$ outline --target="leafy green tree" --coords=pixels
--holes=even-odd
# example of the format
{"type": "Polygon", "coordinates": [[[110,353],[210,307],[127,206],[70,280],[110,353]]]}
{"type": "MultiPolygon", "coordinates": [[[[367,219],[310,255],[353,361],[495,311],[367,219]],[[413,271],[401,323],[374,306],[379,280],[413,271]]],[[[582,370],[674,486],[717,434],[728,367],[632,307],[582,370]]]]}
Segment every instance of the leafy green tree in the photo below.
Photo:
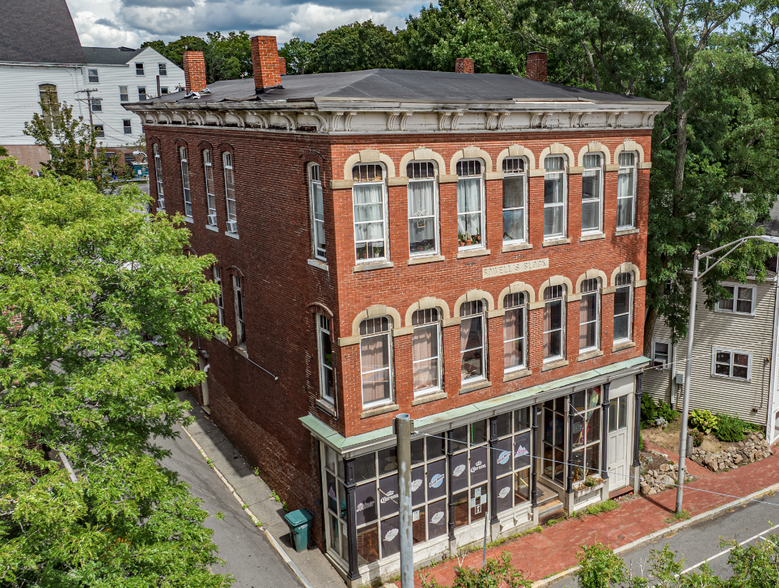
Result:
{"type": "Polygon", "coordinates": [[[174,392],[201,381],[191,340],[226,334],[215,322],[214,287],[204,273],[215,259],[181,254],[188,241],[188,232],[178,227],[180,221],[160,214],[151,221],[140,211],[146,198],[136,187],[126,187],[117,195],[105,195],[91,183],[49,173],[37,179],[12,158],[0,160],[0,456],[0,587],[59,586],[70,588],[152,586],[210,587],[229,586],[230,578],[211,574],[209,567],[218,561],[210,530],[202,525],[207,515],[174,473],[157,464],[168,452],[154,445],[153,438],[175,438],[174,424],[184,420],[183,406],[174,392]],[[58,455],[72,465],[72,473],[58,464],[58,455]]]}
{"type": "Polygon", "coordinates": [[[225,35],[218,31],[206,33],[206,39],[195,36],[182,36],[178,40],[167,43],[161,40],[146,42],[141,47],[151,47],[181,67],[183,63],[183,51],[203,51],[206,64],[206,73],[207,83],[224,80],[245,78],[252,76],[251,48],[250,37],[245,31],[231,32],[225,35]]]}
{"type": "Polygon", "coordinates": [[[398,68],[401,62],[401,50],[397,36],[383,25],[375,25],[370,19],[362,23],[356,22],[319,34],[313,45],[311,60],[311,73],[334,72],[342,72],[380,68],[398,68]]]}
{"type": "Polygon", "coordinates": [[[296,37],[291,39],[283,46],[279,50],[279,55],[285,58],[287,67],[287,73],[293,75],[302,75],[306,73],[311,73],[311,68],[310,63],[313,50],[313,44],[296,37]]]}
{"type": "Polygon", "coordinates": [[[8,152],[6,148],[2,146],[0,146],[0,157],[4,157],[8,156],[8,152]]]}

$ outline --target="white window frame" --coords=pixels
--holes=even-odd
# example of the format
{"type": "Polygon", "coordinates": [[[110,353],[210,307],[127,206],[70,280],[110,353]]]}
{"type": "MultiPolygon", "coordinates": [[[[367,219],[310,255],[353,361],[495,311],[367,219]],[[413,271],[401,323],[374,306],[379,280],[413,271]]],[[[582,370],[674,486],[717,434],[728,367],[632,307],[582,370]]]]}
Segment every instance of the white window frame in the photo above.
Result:
{"type": "Polygon", "coordinates": [[[94,127],[93,127],[96,133],[96,137],[101,138],[105,138],[105,125],[103,124],[95,124],[94,127]]]}
{"type": "Polygon", "coordinates": [[[409,238],[409,253],[410,257],[423,257],[437,255],[440,253],[439,195],[438,186],[438,169],[435,162],[425,161],[412,161],[407,166],[407,174],[409,182],[407,190],[408,206],[409,238]],[[416,252],[411,252],[411,235],[410,226],[412,222],[419,222],[422,218],[424,222],[433,222],[434,228],[434,249],[426,251],[416,252]],[[411,211],[411,196],[410,187],[415,183],[424,183],[426,182],[432,183],[433,187],[433,209],[432,214],[417,214],[417,212],[424,213],[428,211],[411,211]],[[414,170],[415,167],[428,166],[432,166],[433,172],[432,177],[418,178],[413,177],[416,172],[408,173],[409,170],[414,170]]]}
{"type": "Polygon", "coordinates": [[[659,368],[665,370],[670,368],[672,351],[672,344],[670,340],[658,339],[652,339],[652,367],[659,368]],[[664,344],[668,346],[668,351],[666,359],[657,358],[656,344],[664,344]]]}
{"type": "Polygon", "coordinates": [[[98,83],[100,82],[99,77],[99,72],[97,68],[88,68],[87,71],[88,83],[98,83]]]}
{"type": "Polygon", "coordinates": [[[242,280],[240,276],[233,274],[232,278],[234,297],[234,302],[236,325],[236,346],[241,349],[246,350],[245,308],[245,297],[243,293],[242,280]]]}
{"type": "Polygon", "coordinates": [[[237,234],[237,205],[235,195],[235,182],[232,152],[223,150],[222,155],[223,171],[225,190],[227,217],[226,233],[237,234]],[[228,176],[230,179],[228,182],[228,176]]]}
{"type": "Polygon", "coordinates": [[[744,382],[751,382],[752,369],[753,363],[753,356],[752,352],[748,352],[720,347],[712,347],[711,377],[720,378],[744,382]],[[747,378],[742,378],[733,376],[734,360],[734,356],[735,354],[747,356],[748,360],[747,371],[747,378]],[[725,365],[721,362],[717,362],[717,352],[730,353],[729,368],[729,375],[725,375],[716,373],[716,364],[725,365]]]}
{"type": "Polygon", "coordinates": [[[579,337],[581,341],[581,329],[583,325],[595,324],[595,340],[594,345],[582,348],[580,345],[579,352],[581,354],[586,353],[600,349],[600,341],[601,301],[601,286],[599,278],[590,278],[596,282],[597,286],[595,290],[591,290],[584,292],[585,283],[591,280],[585,280],[581,286],[581,295],[579,317],[579,337]],[[581,319],[581,305],[587,296],[595,296],[595,319],[583,322],[581,319]]]}
{"type": "Polygon", "coordinates": [[[121,102],[129,102],[129,87],[127,86],[119,86],[120,103],[121,102]]]}
{"type": "MultiPolygon", "coordinates": [[[[528,235],[528,186],[527,175],[528,163],[526,159],[522,157],[508,157],[503,160],[502,165],[504,177],[515,178],[520,178],[522,183],[523,191],[523,205],[520,207],[505,208],[505,201],[502,201],[503,221],[503,241],[504,245],[511,245],[529,242],[528,235]],[[523,215],[523,237],[519,239],[507,239],[505,228],[505,215],[506,211],[522,211],[523,215]],[[520,162],[518,166],[513,165],[514,162],[520,162]]],[[[504,190],[506,186],[502,186],[504,190]]]]}
{"type": "MultiPolygon", "coordinates": [[[[414,368],[416,364],[432,360],[436,361],[436,377],[437,385],[418,390],[414,389],[414,397],[416,398],[442,390],[442,369],[443,357],[441,324],[440,320],[443,315],[438,307],[431,309],[424,309],[413,312],[415,316],[418,313],[424,313],[426,317],[432,311],[436,311],[436,319],[414,325],[414,332],[412,335],[412,387],[413,385],[413,378],[414,368]],[[431,327],[435,327],[435,337],[437,348],[437,354],[420,360],[413,360],[413,353],[414,338],[417,330],[425,329],[431,327]]],[[[412,324],[414,319],[412,314],[412,324]]]]}
{"type": "Polygon", "coordinates": [[[356,264],[362,264],[378,263],[390,260],[388,229],[388,193],[385,180],[386,176],[386,170],[382,164],[374,163],[367,163],[365,164],[356,164],[352,169],[352,176],[359,179],[354,180],[354,186],[352,190],[354,241],[354,249],[356,264]],[[357,205],[355,197],[355,188],[358,186],[371,185],[380,185],[382,192],[382,217],[381,221],[374,220],[366,221],[357,221],[357,205]],[[357,240],[357,224],[375,224],[380,222],[382,226],[382,239],[368,240],[357,240]],[[370,250],[370,243],[376,243],[380,241],[383,241],[384,251],[383,257],[366,257],[360,260],[357,255],[357,246],[364,243],[366,247],[366,255],[370,250]],[[360,181],[362,168],[366,168],[366,175],[370,166],[374,166],[374,172],[381,169],[381,179],[378,181],[374,180],[360,181]]]}
{"type": "MultiPolygon", "coordinates": [[[[393,326],[392,318],[388,316],[384,317],[373,317],[377,319],[386,318],[388,325],[387,330],[368,335],[361,335],[360,346],[361,393],[363,410],[390,404],[394,402],[394,355],[392,330],[393,326]],[[365,371],[362,364],[362,347],[364,342],[377,337],[386,337],[388,360],[388,368],[383,367],[375,370],[365,371]],[[364,380],[365,376],[383,371],[388,369],[388,377],[389,397],[367,403],[365,402],[364,389],[364,380]]],[[[364,319],[366,321],[371,319],[364,319]]]]}
{"type": "Polygon", "coordinates": [[[528,358],[527,331],[528,330],[527,319],[528,298],[526,292],[518,292],[505,295],[504,301],[504,329],[503,333],[504,353],[504,373],[509,373],[526,369],[528,358]],[[521,364],[514,366],[506,367],[505,362],[505,344],[510,343],[515,341],[521,341],[522,349],[522,360],[521,364]],[[522,328],[520,332],[520,336],[511,339],[507,339],[505,333],[505,324],[506,316],[510,313],[519,313],[522,321],[522,328]],[[506,301],[509,297],[519,294],[521,302],[518,305],[506,306],[506,301]]]}
{"type": "MultiPolygon", "coordinates": [[[[457,162],[456,167],[458,174],[457,192],[459,192],[461,180],[478,179],[479,183],[480,198],[479,223],[479,235],[471,235],[473,242],[478,236],[478,241],[469,245],[460,245],[459,250],[486,249],[486,219],[485,186],[484,175],[485,163],[480,159],[463,159],[457,162]],[[468,173],[462,174],[460,169],[466,166],[470,166],[474,163],[478,163],[479,167],[479,173],[468,173]]],[[[458,206],[457,214],[458,220],[458,242],[461,235],[459,231],[459,220],[461,216],[478,214],[473,212],[465,212],[461,213],[458,206]]]]}
{"type": "Polygon", "coordinates": [[[633,329],[634,299],[635,277],[632,272],[620,272],[615,278],[615,290],[614,294],[616,303],[616,295],[617,291],[623,288],[629,288],[628,308],[628,312],[619,314],[616,313],[616,305],[615,303],[614,319],[612,328],[615,332],[616,318],[627,315],[628,321],[627,336],[619,339],[614,338],[614,344],[632,341],[633,329]],[[616,280],[623,274],[627,274],[631,276],[629,285],[616,285],[616,280]]]}
{"type": "Polygon", "coordinates": [[[333,356],[333,351],[330,326],[328,316],[316,312],[315,316],[316,322],[319,382],[320,390],[319,399],[332,409],[335,409],[335,397],[337,385],[336,380],[335,366],[332,360],[333,356]],[[331,355],[331,365],[327,366],[324,355],[323,337],[326,337],[331,343],[330,347],[331,355]],[[328,369],[332,375],[333,381],[333,394],[330,398],[327,393],[327,373],[328,369]]]}
{"type": "Polygon", "coordinates": [[[161,76],[167,76],[167,63],[158,63],[158,74],[161,76]]]}
{"type": "Polygon", "coordinates": [[[741,284],[733,282],[723,282],[719,284],[725,288],[733,288],[733,298],[726,300],[719,300],[715,307],[715,312],[718,312],[743,316],[755,316],[756,298],[757,289],[755,285],[745,284],[741,284]],[[741,312],[737,310],[739,298],[738,299],[739,288],[748,289],[752,291],[751,306],[751,312],[741,312]],[[722,302],[729,302],[732,304],[732,308],[722,308],[721,306],[722,302]]]}
{"type": "Polygon", "coordinates": [[[317,163],[309,163],[308,168],[308,175],[311,223],[312,235],[312,254],[314,258],[322,261],[326,261],[326,254],[327,246],[325,234],[324,199],[321,177],[321,166],[317,163]],[[321,218],[317,218],[317,211],[316,190],[317,186],[322,196],[322,209],[320,213],[321,218]],[[320,234],[325,245],[324,249],[318,246],[320,234]]]}
{"type": "Polygon", "coordinates": [[[179,151],[180,163],[182,178],[182,189],[184,205],[184,213],[186,218],[192,220],[192,207],[190,183],[188,159],[187,158],[187,148],[183,146],[179,146],[178,151],[179,151]]]}
{"type": "Polygon", "coordinates": [[[617,155],[619,165],[617,195],[617,230],[625,230],[634,229],[636,225],[637,183],[637,166],[638,154],[635,152],[623,152],[617,155]],[[632,214],[631,223],[627,225],[619,225],[619,206],[620,200],[632,200],[632,214]],[[619,177],[625,173],[632,174],[632,179],[633,193],[627,196],[620,194],[619,181],[619,177]],[[619,161],[623,155],[633,155],[633,165],[622,165],[619,161]]]}
{"type": "Polygon", "coordinates": [[[584,199],[584,190],[582,185],[582,220],[584,216],[584,207],[585,203],[597,203],[598,209],[597,220],[598,218],[598,224],[596,228],[585,229],[582,224],[581,235],[588,235],[599,234],[603,232],[603,192],[604,188],[603,183],[604,176],[603,171],[603,157],[601,153],[588,153],[584,155],[582,163],[586,164],[588,157],[598,157],[598,167],[588,167],[584,164],[584,169],[582,173],[582,178],[592,176],[597,177],[598,188],[597,193],[597,198],[584,199]]]}
{"type": "Polygon", "coordinates": [[[566,311],[567,302],[566,300],[567,296],[566,287],[563,285],[557,285],[553,286],[549,286],[543,291],[544,311],[548,305],[555,302],[560,302],[561,315],[560,328],[551,328],[547,331],[544,326],[542,317],[542,354],[543,352],[543,339],[548,334],[560,331],[560,353],[556,355],[552,355],[543,358],[543,363],[550,363],[558,361],[566,358],[566,325],[567,315],[566,311]],[[561,295],[548,298],[546,298],[546,292],[554,288],[561,288],[561,295]]]}
{"type": "Polygon", "coordinates": [[[218,324],[221,326],[225,326],[225,313],[224,309],[223,286],[221,278],[221,271],[217,266],[213,266],[212,270],[214,283],[219,286],[219,291],[216,300],[218,324]]]}
{"type": "Polygon", "coordinates": [[[140,86],[139,85],[138,90],[139,101],[148,99],[148,95],[146,92],[146,86],[140,86]]]}
{"type": "Polygon", "coordinates": [[[204,176],[205,188],[207,199],[207,226],[213,227],[217,227],[217,221],[216,198],[214,186],[214,182],[213,163],[211,153],[209,149],[203,149],[202,153],[204,169],[204,176]]]}
{"type": "Polygon", "coordinates": [[[90,108],[93,113],[99,112],[103,112],[102,105],[102,98],[91,98],[90,101],[90,108]]]}
{"type": "Polygon", "coordinates": [[[153,143],[153,152],[155,171],[155,176],[157,191],[158,210],[165,211],[165,202],[163,184],[163,180],[161,158],[159,144],[157,143],[153,143]]]}
{"type": "Polygon", "coordinates": [[[137,77],[145,76],[144,63],[142,62],[135,62],[135,66],[136,74],[137,77]]]}
{"type": "Polygon", "coordinates": [[[568,230],[567,224],[568,208],[568,163],[566,155],[546,155],[544,161],[544,182],[547,183],[547,178],[558,174],[562,175],[562,203],[557,203],[547,204],[545,200],[545,185],[544,188],[544,224],[545,226],[545,218],[547,209],[558,208],[562,208],[562,232],[547,235],[544,227],[544,241],[553,241],[567,238],[568,230]],[[554,159],[557,158],[561,159],[563,163],[562,170],[553,170],[547,171],[546,166],[547,159],[554,159]]]}
{"type": "Polygon", "coordinates": [[[123,119],[123,128],[124,134],[129,134],[129,135],[133,134],[132,127],[132,119],[123,119]]]}
{"type": "MultiPolygon", "coordinates": [[[[461,385],[469,384],[475,382],[488,380],[488,362],[487,329],[486,322],[487,318],[486,307],[486,301],[482,300],[465,302],[461,307],[460,312],[461,325],[463,319],[469,319],[477,316],[481,322],[481,343],[480,347],[466,348],[463,349],[462,341],[460,344],[460,363],[461,385]],[[473,376],[467,377],[463,374],[463,357],[465,353],[475,350],[476,349],[482,349],[481,362],[481,374],[473,376]],[[470,306],[479,303],[481,307],[479,311],[468,314],[464,314],[470,306]]],[[[462,340],[462,334],[459,339],[462,340]]]]}

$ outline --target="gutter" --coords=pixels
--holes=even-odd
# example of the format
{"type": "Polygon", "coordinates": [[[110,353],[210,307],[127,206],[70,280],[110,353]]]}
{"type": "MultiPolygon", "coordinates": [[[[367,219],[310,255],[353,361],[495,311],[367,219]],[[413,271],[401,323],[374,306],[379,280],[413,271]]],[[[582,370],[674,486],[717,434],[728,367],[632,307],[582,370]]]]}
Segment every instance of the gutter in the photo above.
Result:
{"type": "MultiPolygon", "coordinates": [[[[765,438],[769,440],[769,443],[773,443],[774,439],[773,412],[777,374],[777,361],[779,342],[779,275],[774,281],[775,306],[774,311],[774,322],[773,326],[771,356],[769,362],[771,370],[769,380],[769,394],[768,403],[766,408],[767,416],[765,438]]],[[[777,269],[779,272],[779,253],[777,253],[777,269]]]]}

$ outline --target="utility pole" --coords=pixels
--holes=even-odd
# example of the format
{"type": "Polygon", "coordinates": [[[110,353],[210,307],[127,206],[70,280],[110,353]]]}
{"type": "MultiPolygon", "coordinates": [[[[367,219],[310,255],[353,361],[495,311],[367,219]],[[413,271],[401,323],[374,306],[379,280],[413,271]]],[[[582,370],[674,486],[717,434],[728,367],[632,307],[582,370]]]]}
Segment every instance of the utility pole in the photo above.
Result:
{"type": "MultiPolygon", "coordinates": [[[[98,92],[98,88],[89,88],[81,90],[77,90],[76,93],[87,93],[87,99],[77,98],[78,101],[86,102],[89,115],[90,127],[91,131],[94,132],[93,114],[92,109],[91,98],[91,94],[98,92]]],[[[94,159],[96,156],[96,148],[92,154],[94,159]]],[[[87,162],[87,169],[89,169],[89,162],[87,162]]]]}
{"type": "Polygon", "coordinates": [[[414,428],[413,422],[408,414],[404,413],[396,416],[394,420],[394,426],[397,442],[398,477],[399,487],[399,512],[401,588],[414,588],[414,583],[412,512],[411,481],[411,447],[410,438],[414,428]]]}

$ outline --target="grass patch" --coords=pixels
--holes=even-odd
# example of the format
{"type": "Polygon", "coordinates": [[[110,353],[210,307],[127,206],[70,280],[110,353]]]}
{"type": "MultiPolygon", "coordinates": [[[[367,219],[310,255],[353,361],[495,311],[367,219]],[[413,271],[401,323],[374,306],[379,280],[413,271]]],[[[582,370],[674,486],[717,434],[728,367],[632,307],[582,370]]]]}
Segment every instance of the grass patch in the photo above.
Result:
{"type": "Polygon", "coordinates": [[[214,515],[214,519],[215,518],[219,520],[224,520],[225,518],[224,514],[220,511],[214,515]]]}
{"type": "Polygon", "coordinates": [[[665,520],[669,524],[685,520],[691,517],[691,513],[683,509],[681,512],[674,512],[672,516],[665,520]]]}

